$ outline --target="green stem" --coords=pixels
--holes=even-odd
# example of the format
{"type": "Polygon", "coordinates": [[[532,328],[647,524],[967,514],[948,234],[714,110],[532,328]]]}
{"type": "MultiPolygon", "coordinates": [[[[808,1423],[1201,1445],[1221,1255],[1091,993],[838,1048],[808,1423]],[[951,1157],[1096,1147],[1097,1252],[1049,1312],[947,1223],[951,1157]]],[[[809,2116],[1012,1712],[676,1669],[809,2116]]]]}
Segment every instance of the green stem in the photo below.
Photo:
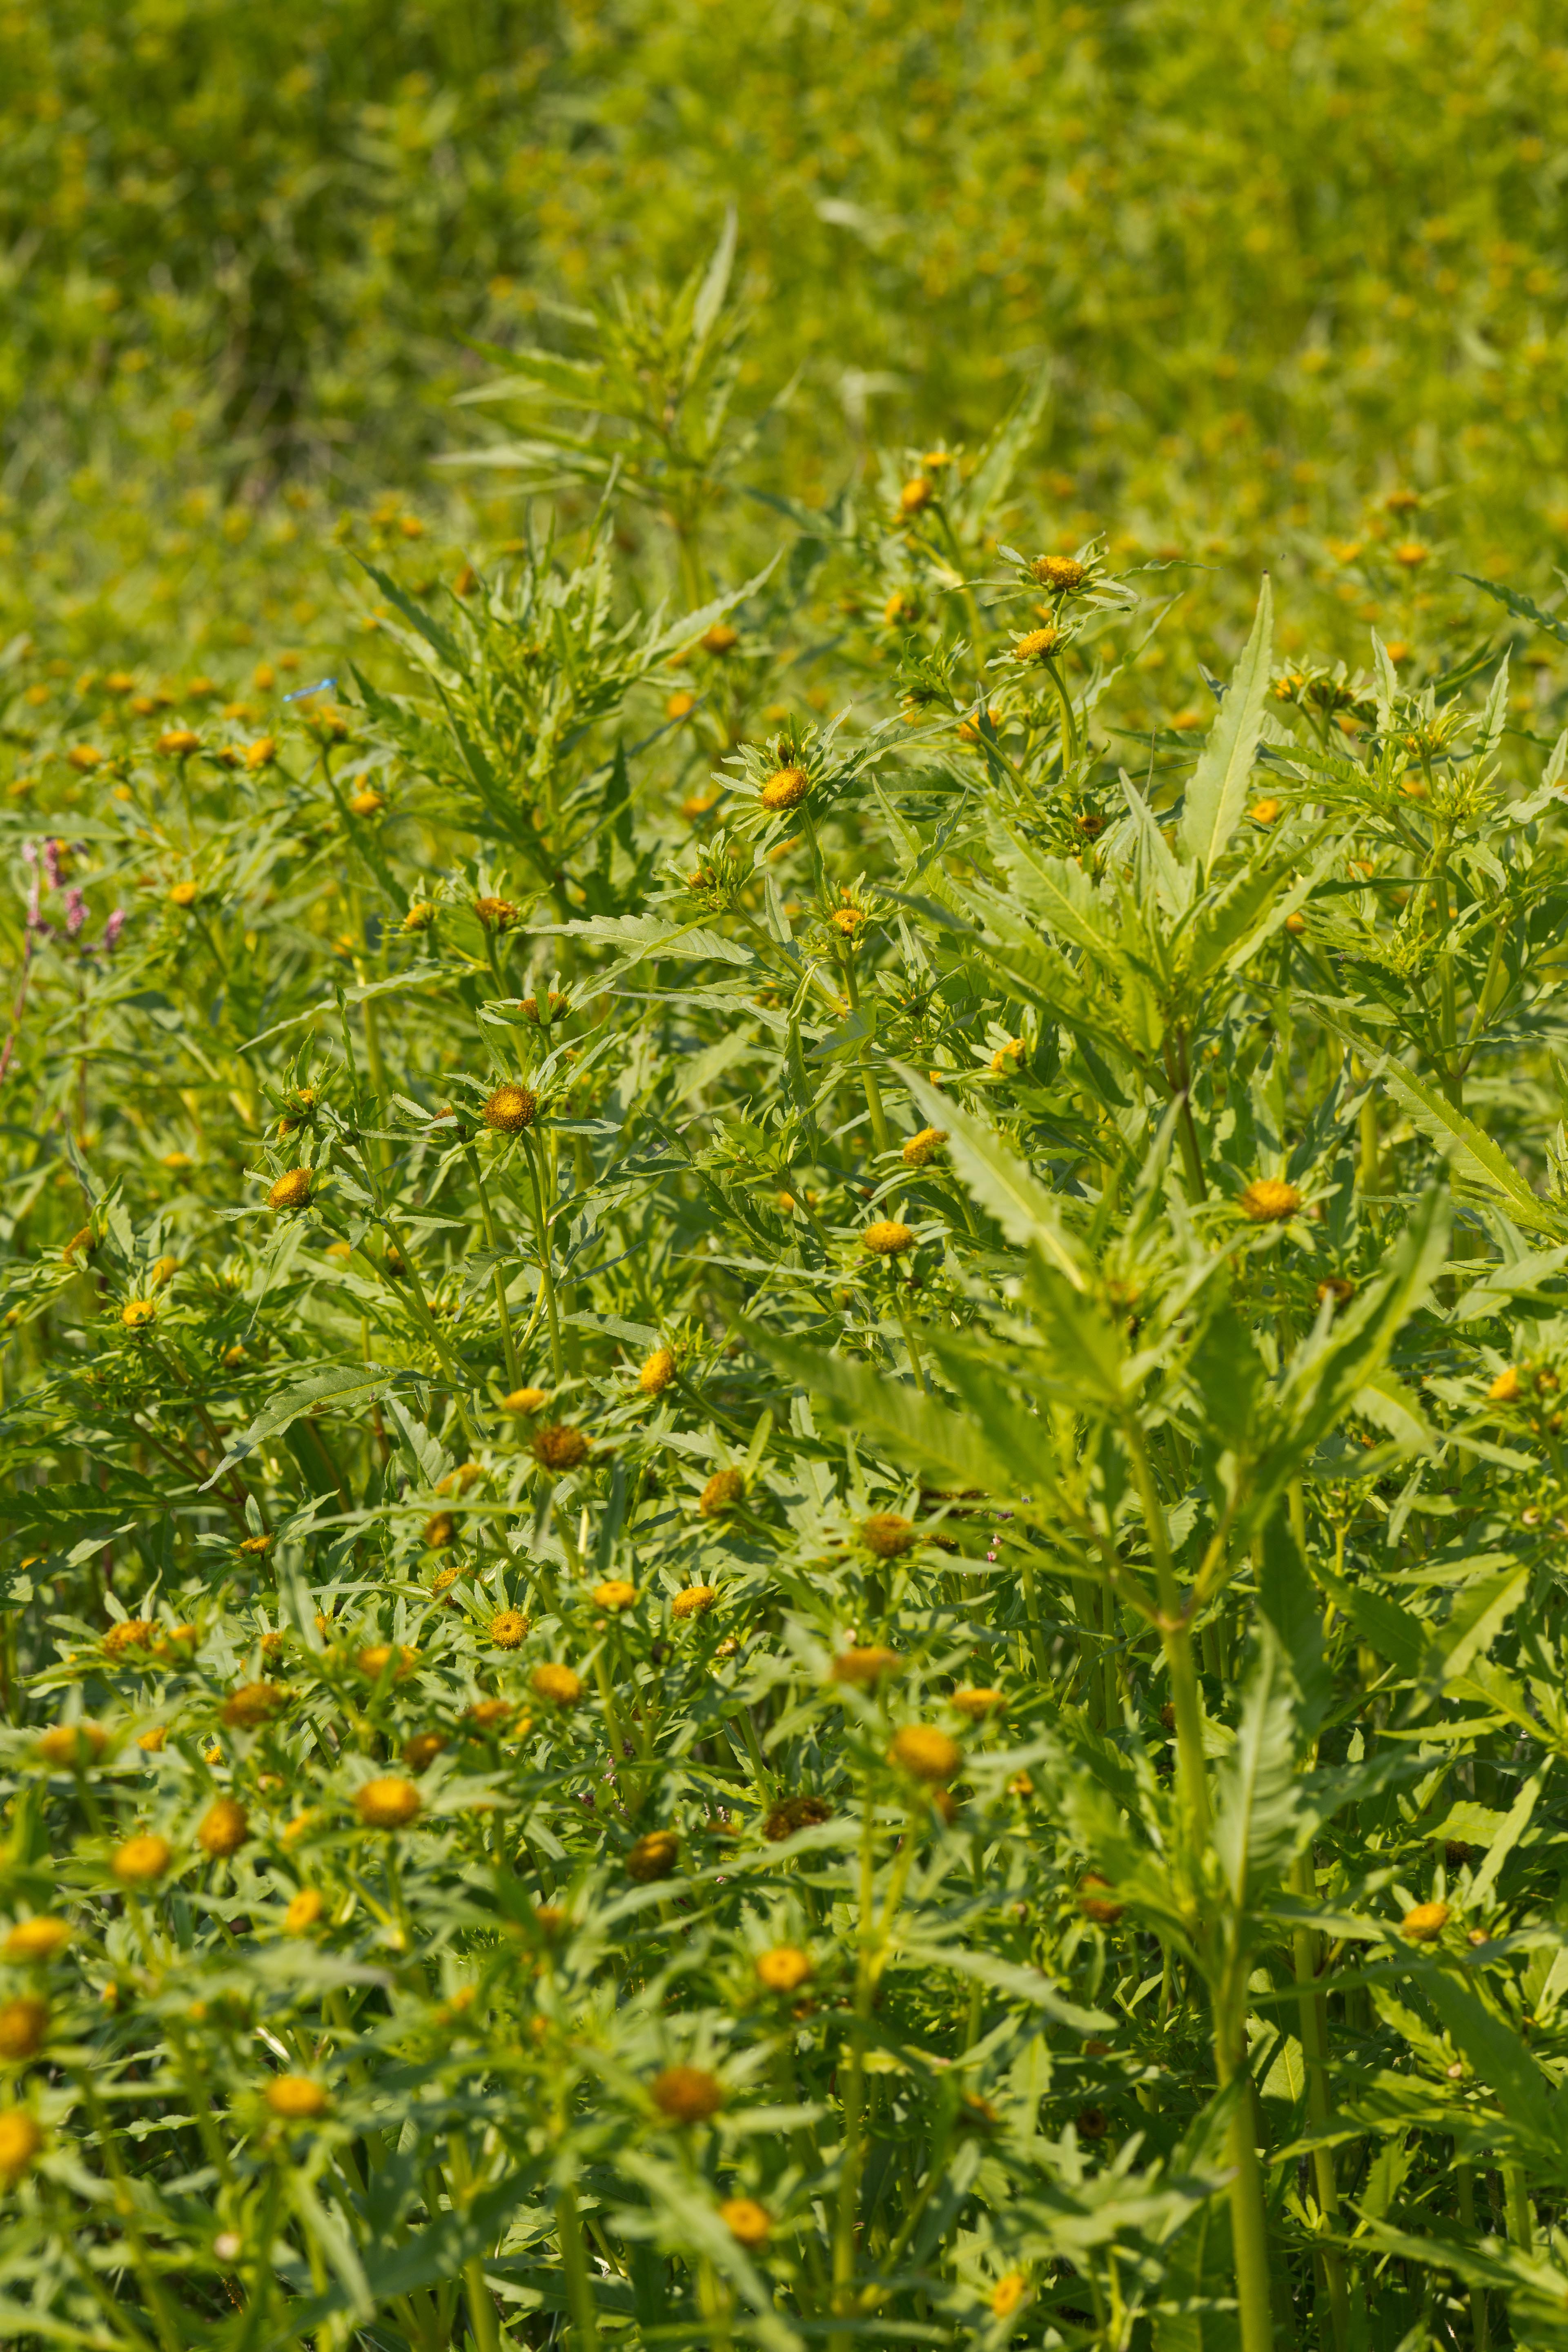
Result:
{"type": "Polygon", "coordinates": [[[505,1278],[499,1262],[500,1252],[492,1208],[477,1154],[470,1149],[469,1157],[475,1179],[488,1248],[497,1261],[493,1269],[494,1292],[510,1389],[516,1390],[522,1385],[517,1349],[509,1310],[505,1278]]]}
{"type": "MultiPolygon", "coordinates": [[[[1305,1926],[1295,1928],[1293,1938],[1295,1976],[1299,1990],[1301,2042],[1306,2063],[1309,2121],[1313,2136],[1325,2136],[1329,2126],[1329,2101],[1326,2077],[1327,2041],[1326,2000],[1317,1986],[1321,1942],[1316,1931],[1305,1926]]],[[[1349,2339],[1349,2309],[1342,2254],[1325,2246],[1319,2252],[1327,2291],[1336,2352],[1346,2352],[1349,2339]]],[[[1323,2145],[1313,2149],[1313,2168],[1319,2210],[1326,2230],[1337,2232],[1339,2226],[1339,2199],[1332,2148],[1323,2145]]],[[[1316,1871],[1310,1853],[1298,1858],[1292,1871],[1292,1890],[1308,1902],[1317,1900],[1316,1871]]]]}
{"type": "Polygon", "coordinates": [[[1179,1768],[1190,1821],[1199,1844],[1207,1844],[1211,1821],[1197,1683],[1188,1619],[1182,1608],[1164,1520],[1143,1433],[1136,1423],[1125,1423],[1126,1439],[1139,1492],[1154,1570],[1159,1607],[1158,1622],[1171,1685],[1177,1735],[1179,1768]]]}
{"type": "Polygon", "coordinates": [[[529,1167],[535,1208],[535,1230],[542,1289],[544,1297],[551,1339],[552,1375],[558,1384],[564,1375],[560,1325],[552,1271],[541,1153],[536,1150],[536,1139],[531,1133],[525,1133],[522,1142],[529,1167]]]}
{"type": "Polygon", "coordinates": [[[1241,2327],[1242,2352],[1274,2352],[1268,2239],[1261,2175],[1254,2135],[1254,2112],[1250,2083],[1244,2079],[1245,2030],[1245,1963],[1237,1964],[1244,1975],[1239,1993],[1215,2006],[1215,2048],[1217,2076],[1222,2088],[1236,2084],[1237,2091],[1227,2134],[1227,2155],[1232,2171],[1230,2202],[1237,2291],[1241,2327]]]}
{"type": "Polygon", "coordinates": [[[557,2197],[557,2226],[569,2307],[572,2314],[574,2341],[574,2352],[597,2352],[596,2315],[579,2214],[573,2188],[562,2187],[557,2197]]]}
{"type": "Polygon", "coordinates": [[[1069,695],[1054,660],[1048,658],[1044,665],[1056,690],[1062,714],[1064,748],[1064,772],[1076,766],[1079,759],[1079,739],[1076,719],[1069,695]]]}

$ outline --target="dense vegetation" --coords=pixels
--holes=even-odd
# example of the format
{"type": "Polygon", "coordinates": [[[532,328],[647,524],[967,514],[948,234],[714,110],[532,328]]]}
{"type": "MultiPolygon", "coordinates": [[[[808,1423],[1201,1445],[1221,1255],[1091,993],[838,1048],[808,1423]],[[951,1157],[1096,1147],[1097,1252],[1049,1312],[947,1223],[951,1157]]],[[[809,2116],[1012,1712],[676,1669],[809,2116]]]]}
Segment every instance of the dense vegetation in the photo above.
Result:
{"type": "Polygon", "coordinates": [[[111,2352],[976,2344],[1173,2352],[1568,2347],[1565,1698],[1568,823],[1559,619],[1562,173],[1548,120],[1568,63],[1540,13],[910,7],[236,11],[178,5],[0,19],[11,311],[3,817],[10,847],[0,1262],[0,2337],[111,2352]]]}

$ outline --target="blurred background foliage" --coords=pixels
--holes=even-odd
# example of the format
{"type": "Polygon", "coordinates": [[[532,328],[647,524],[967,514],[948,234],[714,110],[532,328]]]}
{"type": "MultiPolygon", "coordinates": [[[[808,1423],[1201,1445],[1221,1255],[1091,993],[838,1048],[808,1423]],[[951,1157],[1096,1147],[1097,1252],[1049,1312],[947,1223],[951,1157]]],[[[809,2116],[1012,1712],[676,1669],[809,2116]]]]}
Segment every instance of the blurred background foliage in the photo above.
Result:
{"type": "MultiPolygon", "coordinates": [[[[33,0],[0,12],[1,623],[71,656],[322,630],[320,539],[393,492],[453,547],[517,529],[515,496],[474,505],[426,462],[462,433],[447,403],[486,366],[463,341],[571,343],[559,305],[605,298],[614,279],[679,281],[734,204],[755,323],[739,389],[757,407],[799,372],[797,394],[751,464],[751,481],[813,502],[834,496],[873,441],[978,438],[1045,362],[1051,390],[1027,488],[1039,523],[1068,544],[1108,524],[1131,552],[1294,575],[1288,623],[1360,654],[1373,607],[1386,629],[1410,523],[1387,494],[1419,493],[1426,562],[1416,597],[1445,598],[1456,571],[1548,589],[1568,530],[1563,410],[1568,32],[1554,7],[1384,0],[1354,7],[1140,0],[1062,7],[995,0],[657,0],[314,1],[33,0]]],[[[1185,615],[1196,639],[1215,623],[1200,573],[1185,615]]]]}

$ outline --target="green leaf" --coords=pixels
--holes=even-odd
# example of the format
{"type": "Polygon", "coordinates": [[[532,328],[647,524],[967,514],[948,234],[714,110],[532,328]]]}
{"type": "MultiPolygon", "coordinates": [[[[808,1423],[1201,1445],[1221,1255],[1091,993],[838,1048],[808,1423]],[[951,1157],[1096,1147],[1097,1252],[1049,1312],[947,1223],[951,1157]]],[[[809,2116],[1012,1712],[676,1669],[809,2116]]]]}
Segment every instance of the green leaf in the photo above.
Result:
{"type": "Polygon", "coordinates": [[[1256,753],[1268,685],[1271,649],[1272,609],[1270,583],[1264,575],[1254,625],[1188,786],[1178,836],[1183,854],[1209,875],[1241,816],[1256,753]]]}
{"type": "Polygon", "coordinates": [[[410,1381],[409,1373],[365,1366],[327,1366],[311,1369],[273,1397],[242,1436],[237,1439],[200,1491],[207,1492],[223,1475],[319,1405],[330,1405],[338,1410],[363,1411],[410,1381]]]}
{"type": "Polygon", "coordinates": [[[1297,1723],[1292,1679],[1284,1670],[1282,1654],[1269,1622],[1265,1618],[1244,1692],[1235,1744],[1216,1774],[1214,1844],[1237,1908],[1242,1910],[1293,1855],[1301,1826],[1302,1807],[1294,1775],[1297,1723]]]}
{"type": "Polygon", "coordinates": [[[913,1068],[896,1063],[895,1069],[928,1123],[946,1132],[952,1160],[973,1197],[994,1217],[1010,1240],[1021,1247],[1036,1246],[1078,1292],[1089,1286],[1076,1251],[1063,1230],[1056,1201],[994,1131],[934,1087],[913,1068]]]}
{"type": "Polygon", "coordinates": [[[1027,1459],[1013,1465],[993,1445],[988,1433],[968,1418],[947,1410],[869,1366],[758,1329],[752,1333],[752,1344],[801,1388],[830,1399],[843,1409],[847,1423],[904,1464],[938,1472],[948,1485],[982,1489],[1002,1500],[1015,1496],[1031,1471],[1027,1459]]]}
{"type": "Polygon", "coordinates": [[[1526,620],[1561,643],[1568,646],[1568,628],[1559,620],[1546,614],[1528,597],[1510,588],[1468,574],[1458,575],[1503,605],[1517,617],[1526,620]]]}

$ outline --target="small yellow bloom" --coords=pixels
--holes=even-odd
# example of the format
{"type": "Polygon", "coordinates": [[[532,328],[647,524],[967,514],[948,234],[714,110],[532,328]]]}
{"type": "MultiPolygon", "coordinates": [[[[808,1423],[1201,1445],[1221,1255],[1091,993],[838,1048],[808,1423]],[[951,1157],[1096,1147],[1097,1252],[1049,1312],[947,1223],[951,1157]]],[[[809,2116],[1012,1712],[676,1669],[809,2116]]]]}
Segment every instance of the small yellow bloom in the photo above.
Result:
{"type": "Polygon", "coordinates": [[[633,1607],[638,1597],[637,1587],[625,1580],[614,1579],[597,1584],[593,1590],[592,1597],[595,1607],[607,1612],[618,1613],[633,1607]]]}
{"type": "Polygon", "coordinates": [[[679,1841],[674,1832],[656,1830],[634,1843],[626,1856],[626,1874],[637,1883],[645,1884],[661,1880],[673,1874],[678,1865],[679,1841]]]}
{"type": "Polygon", "coordinates": [[[1016,2271],[1007,2273],[998,2282],[991,2295],[991,2309],[995,2317],[1010,2317],[1017,2309],[1027,2294],[1026,2283],[1023,2274],[1016,2271]]]}
{"type": "Polygon", "coordinates": [[[660,2072],[650,2087],[653,2102],[668,2120],[678,2125],[689,2125],[706,2121],[721,2110],[725,2101],[722,2087],[710,2073],[689,2066],[678,2065],[660,2072]]]}
{"type": "Polygon", "coordinates": [[[44,1732],[37,1741],[37,1753],[42,1762],[58,1768],[71,1767],[83,1768],[97,1759],[106,1745],[106,1735],[96,1723],[83,1721],[74,1725],[57,1726],[44,1732]]]}
{"type": "Polygon", "coordinates": [[[754,2199],[740,2197],[724,2200],[719,2207],[719,2217],[739,2244],[750,2251],[756,2251],[765,2246],[771,2234],[772,2221],[766,2209],[754,2199]]]}
{"type": "Polygon", "coordinates": [[[678,690],[668,697],[666,705],[666,715],[668,719],[678,722],[689,717],[696,706],[697,698],[690,691],[678,690]]]}
{"type": "Polygon", "coordinates": [[[1417,1905],[1408,1911],[1402,1920],[1400,1932],[1409,1941],[1420,1943],[1431,1943],[1438,1940],[1451,1916],[1450,1906],[1442,1902],[1434,1901],[1417,1905]]]}
{"type": "Polygon", "coordinates": [[[0,2005],[0,2062],[19,2063],[33,2057],[43,2044],[48,2027],[49,2013],[47,2002],[34,1995],[23,1995],[0,2005]]]}
{"type": "Polygon", "coordinates": [[[104,754],[94,747],[83,744],[72,747],[67,755],[68,764],[81,772],[89,772],[102,764],[104,754]]]}
{"type": "Polygon", "coordinates": [[[148,1297],[128,1302],[121,1311],[121,1322],[126,1328],[132,1331],[144,1329],[155,1321],[157,1310],[155,1302],[148,1297]]]}
{"type": "Polygon", "coordinates": [[[246,747],[244,756],[246,767],[255,772],[272,763],[276,757],[277,746],[275,739],[268,735],[255,740],[246,747]]]}
{"type": "Polygon", "coordinates": [[[1036,560],[1031,569],[1035,581],[1053,593],[1065,595],[1076,593],[1083,584],[1088,575],[1086,565],[1073,557],[1044,555],[1036,560]]]}
{"type": "Polygon", "coordinates": [[[292,1897],[285,1912],[284,1926],[286,1933],[296,1936],[307,1933],[320,1919],[323,1907],[323,1899],[318,1889],[308,1887],[302,1889],[292,1897]]]}
{"type": "Polygon", "coordinates": [[[772,814],[794,809],[805,799],[809,790],[809,780],[804,769],[793,765],[779,768],[760,788],[759,798],[762,807],[772,814]]]}
{"type": "Polygon", "coordinates": [[[582,1698],[584,1686],[580,1676],[564,1664],[546,1662],[534,1668],[531,1676],[531,1686],[538,1696],[563,1707],[574,1706],[582,1698]]]}
{"type": "Polygon", "coordinates": [[[1006,1704],[1004,1693],[993,1687],[964,1686],[954,1691],[951,1702],[957,1710],[974,1721],[983,1721],[987,1715],[1004,1710],[1006,1704]]]}
{"type": "Polygon", "coordinates": [[[367,786],[352,794],[347,804],[352,814],[367,819],[377,814],[385,807],[384,798],[380,793],[367,786]]]}
{"type": "Polygon", "coordinates": [[[269,1189],[267,1197],[267,1205],[275,1210],[293,1210],[308,1205],[311,1197],[311,1171],[301,1167],[288,1171],[275,1181],[269,1189]]]}
{"type": "Polygon", "coordinates": [[[536,1095],[519,1084],[508,1083],[496,1087],[482,1108],[485,1123],[495,1131],[510,1135],[521,1132],[534,1125],[538,1106],[536,1095]]]}
{"type": "Polygon", "coordinates": [[[145,1833],[133,1836],[116,1848],[111,1857],[111,1867],[115,1875],[126,1885],[148,1885],[165,1874],[173,1860],[173,1848],[162,1836],[145,1833]]]}
{"type": "Polygon", "coordinates": [[[106,1654],[117,1659],[132,1650],[146,1648],[153,1638],[155,1628],[151,1621],[132,1620],[119,1622],[110,1627],[105,1635],[103,1645],[106,1654]]]}
{"type": "Polygon", "coordinates": [[[16,1962],[46,1962],[57,1957],[70,1941],[71,1930],[67,1921],[46,1915],[37,1915],[18,1922],[9,1932],[5,1945],[5,1958],[16,1962]]]}
{"type": "Polygon", "coordinates": [[[755,1970],[759,1982],[766,1990],[785,1995],[795,1992],[814,1974],[814,1965],[809,1955],[797,1948],[785,1945],[766,1949],[756,1958],[755,1970]]]}
{"type": "Polygon", "coordinates": [[[413,1821],[422,1809],[419,1792],[411,1781],[396,1776],[382,1776],[368,1782],[358,1790],[355,1802],[360,1820],[367,1827],[382,1829],[402,1828],[413,1821]]]}
{"type": "Polygon", "coordinates": [[[889,1760],[914,1779],[937,1785],[946,1784],[959,1769],[963,1752],[949,1736],[934,1727],[913,1725],[901,1727],[895,1736],[889,1751],[889,1760]]]}
{"type": "Polygon", "coordinates": [[[671,1615],[679,1621],[703,1613],[712,1607],[719,1597],[716,1588],[707,1584],[699,1584],[686,1588],[675,1594],[671,1601],[671,1615]]]}
{"type": "Polygon", "coordinates": [[[0,2183],[13,2187],[31,2167],[43,2147],[43,2136],[40,2128],[30,2114],[20,2107],[0,2112],[0,2183]]]}
{"type": "Polygon", "coordinates": [[[914,1245],[916,1236],[912,1229],[903,1223],[894,1220],[880,1220],[872,1223],[862,1234],[862,1245],[870,1255],[880,1257],[892,1257],[905,1253],[914,1245]]]}
{"type": "Polygon", "coordinates": [[[1510,1366],[1498,1375],[1488,1389],[1488,1401],[1500,1403],[1510,1403],[1517,1401],[1521,1393],[1521,1381],[1517,1369],[1510,1366]]]}
{"type": "Polygon", "coordinates": [[[885,1648],[874,1645],[852,1648],[838,1654],[832,1660],[831,1679],[858,1687],[874,1689],[883,1679],[900,1671],[903,1662],[898,1654],[885,1648]]]}
{"type": "Polygon", "coordinates": [[[238,1686],[225,1702],[221,1718],[227,1727],[249,1730],[260,1727],[287,1705],[288,1694],[279,1686],[264,1680],[238,1686]]]}
{"type": "Polygon", "coordinates": [[[188,908],[195,902],[199,895],[199,884],[193,879],[183,879],[174,884],[167,893],[169,903],[180,908],[188,908]]]}
{"type": "Polygon", "coordinates": [[[248,1817],[245,1807],[232,1799],[220,1797],[207,1809],[197,1829],[197,1842],[207,1854],[215,1859],[226,1858],[237,1852],[249,1837],[248,1817]]]}
{"type": "Polygon", "coordinates": [[[1014,658],[1024,665],[1041,664],[1048,660],[1057,653],[1063,642],[1063,631],[1054,626],[1048,625],[1026,634],[1017,640],[1013,648],[1014,658]]]}
{"type": "Polygon", "coordinates": [[[674,1355],[668,1347],[658,1347],[646,1358],[637,1375],[637,1388],[646,1396],[656,1397],[663,1392],[675,1378],[676,1365],[674,1355]]]}
{"type": "Polygon", "coordinates": [[[531,1622],[528,1616],[518,1611],[509,1609],[498,1612],[491,1618],[489,1628],[489,1638],[496,1646],[509,1650],[520,1648],[529,1630],[531,1622]]]}
{"type": "Polygon", "coordinates": [[[922,1168],[938,1157],[948,1139],[948,1131],[932,1127],[926,1127],[904,1142],[900,1155],[904,1164],[912,1168],[922,1168]]]}
{"type": "Polygon", "coordinates": [[[1273,824],[1280,815],[1283,804],[1277,799],[1265,797],[1253,804],[1248,813],[1251,820],[1260,827],[1266,828],[1273,824]]]}
{"type": "Polygon", "coordinates": [[[705,1518],[720,1517],[739,1505],[745,1496],[745,1480],[743,1473],[735,1467],[716,1470],[706,1483],[699,1498],[699,1511],[705,1518]]]}
{"type": "Polygon", "coordinates": [[[873,1513],[861,1523],[860,1535],[867,1549],[878,1559],[889,1559],[902,1556],[911,1549],[917,1540],[917,1532],[912,1523],[904,1515],[894,1513],[873,1513]]]}
{"type": "Polygon", "coordinates": [[[1283,1180],[1264,1178],[1249,1183],[1240,1196],[1238,1206],[1251,1222],[1261,1223],[1283,1222],[1294,1214],[1300,1204],[1301,1195],[1297,1187],[1283,1180]]]}
{"type": "Polygon", "coordinates": [[[326,2113],[329,2104],[328,2095],[322,2086],[307,2077],[290,2074],[273,2077],[268,2085],[266,2093],[267,2103],[276,2115],[288,2121],[306,2121],[317,2119],[326,2113]]]}
{"type": "Polygon", "coordinates": [[[900,514],[907,518],[916,515],[931,503],[935,494],[935,487],[930,479],[921,475],[908,481],[900,488],[899,503],[900,514]]]}
{"type": "Polygon", "coordinates": [[[561,1472],[577,1467],[589,1454],[589,1442],[584,1433],[573,1425],[554,1424],[539,1430],[532,1438],[531,1450],[535,1459],[547,1470],[561,1472]]]}
{"type": "Polygon", "coordinates": [[[738,632],[731,625],[721,621],[711,625],[698,642],[701,650],[714,656],[723,656],[731,652],[739,643],[738,632]]]}
{"type": "Polygon", "coordinates": [[[548,1391],[539,1388],[524,1387],[510,1392],[501,1400],[501,1409],[510,1413],[522,1415],[534,1415],[548,1401],[548,1391]]]}
{"type": "Polygon", "coordinates": [[[166,730],[156,740],[155,750],[160,755],[183,759],[189,756],[200,748],[200,737],[189,728],[176,727],[166,730]]]}

